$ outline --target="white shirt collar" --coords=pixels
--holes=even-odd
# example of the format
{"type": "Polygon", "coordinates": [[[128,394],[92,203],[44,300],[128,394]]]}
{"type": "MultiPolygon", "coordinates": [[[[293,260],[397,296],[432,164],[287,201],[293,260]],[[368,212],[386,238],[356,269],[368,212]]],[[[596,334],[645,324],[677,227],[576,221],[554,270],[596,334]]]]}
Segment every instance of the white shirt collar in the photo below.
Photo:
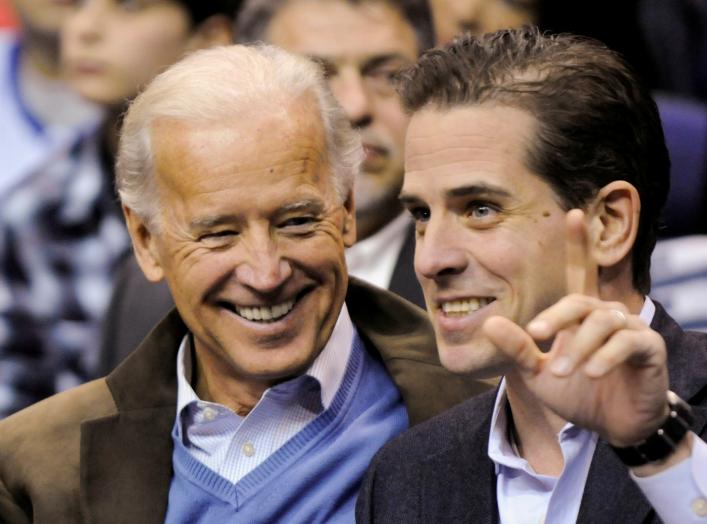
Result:
{"type": "MultiPolygon", "coordinates": [[[[351,352],[354,334],[354,328],[345,303],[344,303],[330,338],[324,348],[304,374],[313,378],[319,383],[321,390],[321,399],[323,408],[327,409],[330,405],[342,382],[351,352]]],[[[184,408],[193,402],[202,402],[206,404],[214,404],[201,401],[191,386],[192,364],[191,338],[188,333],[182,340],[177,355],[177,416],[181,413],[184,408]]],[[[266,390],[265,394],[278,386],[266,390]]]]}
{"type": "Polygon", "coordinates": [[[347,269],[350,274],[382,288],[388,288],[401,250],[406,238],[406,233],[411,221],[408,213],[402,213],[373,235],[356,243],[346,250],[347,269]]]}

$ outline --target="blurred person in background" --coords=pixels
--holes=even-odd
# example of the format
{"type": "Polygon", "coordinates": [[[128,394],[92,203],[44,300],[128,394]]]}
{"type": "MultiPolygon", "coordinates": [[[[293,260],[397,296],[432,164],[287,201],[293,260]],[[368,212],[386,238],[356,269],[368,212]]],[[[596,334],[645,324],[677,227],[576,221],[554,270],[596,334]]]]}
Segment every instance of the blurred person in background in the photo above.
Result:
{"type": "MultiPolygon", "coordinates": [[[[85,99],[103,107],[107,116],[100,129],[77,140],[61,157],[55,158],[2,197],[0,212],[0,416],[4,416],[45,397],[78,384],[96,375],[100,326],[111,292],[115,267],[129,249],[128,236],[113,187],[113,162],[119,118],[127,102],[155,75],[189,51],[230,41],[231,3],[172,0],[143,1],[87,0],[74,3],[73,9],[61,5],[68,15],[62,33],[62,56],[66,77],[74,89],[85,99]]],[[[38,20],[55,20],[61,2],[44,2],[53,6],[53,14],[39,8],[38,20]]],[[[31,12],[39,7],[39,2],[27,2],[31,12]]],[[[63,110],[53,103],[52,111],[63,110]]]]}
{"type": "MultiPolygon", "coordinates": [[[[404,135],[408,121],[392,83],[392,77],[399,70],[413,63],[421,52],[435,43],[429,6],[425,0],[365,0],[361,2],[345,0],[251,0],[243,3],[237,17],[235,35],[239,43],[263,41],[313,59],[322,66],[333,93],[354,127],[360,131],[363,139],[365,156],[355,187],[357,243],[346,250],[347,266],[350,274],[393,292],[424,308],[424,300],[413,269],[414,229],[397,199],[403,176],[404,135]]],[[[167,285],[148,283],[131,257],[123,264],[104,325],[101,369],[105,374],[135,348],[153,326],[173,305],[167,285]]]]}
{"type": "Polygon", "coordinates": [[[459,34],[468,32],[475,35],[479,35],[505,28],[519,27],[523,25],[536,22],[537,0],[431,0],[430,2],[433,13],[437,42],[441,44],[449,42],[459,34]]]}
{"type": "Polygon", "coordinates": [[[0,105],[0,156],[3,160],[3,167],[0,171],[0,197],[42,168],[94,130],[100,121],[101,113],[96,106],[80,98],[65,82],[60,63],[59,35],[62,23],[72,11],[71,2],[56,0],[15,0],[12,5],[21,25],[16,29],[0,29],[0,105]]]}

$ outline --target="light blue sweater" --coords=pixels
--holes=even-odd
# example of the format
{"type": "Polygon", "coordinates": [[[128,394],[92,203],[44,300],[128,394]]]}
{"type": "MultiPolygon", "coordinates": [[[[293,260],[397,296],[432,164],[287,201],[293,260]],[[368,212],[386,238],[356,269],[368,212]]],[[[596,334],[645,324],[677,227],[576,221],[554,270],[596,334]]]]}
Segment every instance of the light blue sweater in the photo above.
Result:
{"type": "Polygon", "coordinates": [[[407,414],[398,390],[381,362],[369,352],[356,334],[352,353],[342,383],[330,407],[259,466],[236,484],[231,483],[192,457],[177,437],[174,441],[173,463],[174,473],[170,489],[166,523],[215,523],[350,523],[354,522],[354,504],[361,480],[371,459],[381,446],[408,426],[407,414]]]}

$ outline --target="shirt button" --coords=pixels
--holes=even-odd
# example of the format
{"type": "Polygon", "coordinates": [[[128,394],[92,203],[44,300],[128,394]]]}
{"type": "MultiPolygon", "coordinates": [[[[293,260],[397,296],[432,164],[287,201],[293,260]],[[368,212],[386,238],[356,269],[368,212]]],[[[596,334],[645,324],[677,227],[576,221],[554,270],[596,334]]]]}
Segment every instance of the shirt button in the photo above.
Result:
{"type": "Polygon", "coordinates": [[[253,456],[255,452],[254,446],[251,442],[247,442],[243,445],[242,449],[243,453],[246,457],[251,457],[253,456]]]}
{"type": "Polygon", "coordinates": [[[702,517],[707,516],[707,499],[703,498],[697,498],[692,501],[691,506],[692,511],[698,516],[702,517]]]}
{"type": "Polygon", "coordinates": [[[215,419],[217,415],[217,411],[210,407],[206,407],[203,412],[203,416],[204,420],[209,421],[211,421],[215,419]]]}

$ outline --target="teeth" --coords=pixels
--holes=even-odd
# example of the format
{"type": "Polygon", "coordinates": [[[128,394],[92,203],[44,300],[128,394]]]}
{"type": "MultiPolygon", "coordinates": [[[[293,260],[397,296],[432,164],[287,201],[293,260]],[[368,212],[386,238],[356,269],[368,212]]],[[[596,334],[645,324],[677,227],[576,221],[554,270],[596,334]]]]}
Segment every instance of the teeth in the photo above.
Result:
{"type": "Polygon", "coordinates": [[[470,299],[448,302],[444,302],[441,307],[441,308],[445,314],[455,316],[462,316],[474,312],[483,307],[491,303],[494,299],[492,298],[470,298],[470,299]]]}
{"type": "Polygon", "coordinates": [[[236,311],[239,315],[248,320],[269,322],[274,321],[282,317],[291,311],[295,303],[294,299],[284,303],[269,307],[246,307],[236,306],[236,311]]]}

